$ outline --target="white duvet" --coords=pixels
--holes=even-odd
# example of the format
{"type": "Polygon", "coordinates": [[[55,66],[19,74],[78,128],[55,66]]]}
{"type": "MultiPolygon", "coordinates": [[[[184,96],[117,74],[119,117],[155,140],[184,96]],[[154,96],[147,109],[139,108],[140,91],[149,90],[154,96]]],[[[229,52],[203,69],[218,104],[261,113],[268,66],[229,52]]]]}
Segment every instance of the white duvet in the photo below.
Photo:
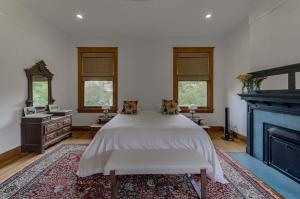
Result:
{"type": "Polygon", "coordinates": [[[226,183],[218,158],[213,145],[208,135],[204,130],[189,119],[182,115],[165,115],[151,111],[143,111],[135,115],[127,115],[119,114],[103,127],[99,131],[85,151],[81,158],[79,166],[78,175],[84,177],[98,173],[102,173],[107,160],[111,151],[116,150],[149,149],[189,149],[196,150],[206,158],[213,168],[208,171],[208,176],[214,180],[222,183],[226,183]]]}

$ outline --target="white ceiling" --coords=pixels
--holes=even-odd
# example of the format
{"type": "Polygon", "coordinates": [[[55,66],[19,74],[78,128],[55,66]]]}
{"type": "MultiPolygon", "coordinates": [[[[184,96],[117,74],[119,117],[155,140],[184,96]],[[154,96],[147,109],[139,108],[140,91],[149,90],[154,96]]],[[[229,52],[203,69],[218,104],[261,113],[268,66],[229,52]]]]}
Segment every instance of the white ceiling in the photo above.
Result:
{"type": "Polygon", "coordinates": [[[157,37],[188,37],[219,36],[228,31],[241,21],[247,17],[249,13],[249,2],[253,0],[19,0],[27,7],[59,28],[70,35],[77,37],[87,36],[92,37],[113,37],[126,36],[141,37],[146,36],[157,37]],[[207,22],[204,18],[206,12],[213,12],[213,18],[207,22]],[[75,16],[78,12],[82,13],[84,17],[83,21],[78,20],[75,16]]]}

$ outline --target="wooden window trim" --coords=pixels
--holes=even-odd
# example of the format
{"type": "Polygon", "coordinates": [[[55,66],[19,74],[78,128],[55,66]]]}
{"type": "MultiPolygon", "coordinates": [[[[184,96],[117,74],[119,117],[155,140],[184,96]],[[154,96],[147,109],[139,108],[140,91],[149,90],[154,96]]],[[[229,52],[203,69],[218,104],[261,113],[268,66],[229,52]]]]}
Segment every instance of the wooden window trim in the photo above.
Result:
{"type": "MultiPolygon", "coordinates": [[[[178,86],[177,65],[177,54],[180,53],[208,53],[209,55],[209,79],[207,82],[207,88],[208,86],[207,93],[207,107],[198,107],[196,111],[198,113],[213,113],[214,111],[213,100],[214,102],[213,95],[214,89],[213,91],[214,84],[213,86],[214,80],[214,74],[213,76],[214,70],[214,47],[174,47],[173,50],[173,99],[178,100],[178,86]]],[[[181,108],[181,112],[185,113],[190,111],[188,107],[179,107],[181,108]]]]}
{"type": "Polygon", "coordinates": [[[118,108],[118,48],[116,47],[78,47],[78,77],[78,112],[81,113],[99,113],[104,111],[101,107],[88,107],[84,106],[84,83],[81,76],[80,72],[82,69],[82,57],[83,53],[113,53],[114,65],[113,87],[113,105],[110,110],[110,112],[117,112],[118,108]]]}

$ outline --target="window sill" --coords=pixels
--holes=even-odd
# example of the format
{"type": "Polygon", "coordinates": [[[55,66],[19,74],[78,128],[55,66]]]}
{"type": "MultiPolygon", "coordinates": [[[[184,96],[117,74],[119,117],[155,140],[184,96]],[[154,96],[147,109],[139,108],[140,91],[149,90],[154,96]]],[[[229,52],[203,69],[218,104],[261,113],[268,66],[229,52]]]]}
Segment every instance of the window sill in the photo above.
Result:
{"type": "MultiPolygon", "coordinates": [[[[77,109],[78,113],[102,113],[104,110],[100,108],[96,107],[82,107],[84,108],[79,108],[77,109]]],[[[117,112],[117,108],[112,108],[108,111],[111,113],[115,113],[117,112]]]]}
{"type": "MultiPolygon", "coordinates": [[[[212,108],[204,107],[206,108],[199,108],[195,110],[195,113],[214,113],[214,109],[212,108]]],[[[181,109],[181,111],[179,112],[184,113],[190,113],[190,109],[185,107],[180,107],[181,109]]]]}

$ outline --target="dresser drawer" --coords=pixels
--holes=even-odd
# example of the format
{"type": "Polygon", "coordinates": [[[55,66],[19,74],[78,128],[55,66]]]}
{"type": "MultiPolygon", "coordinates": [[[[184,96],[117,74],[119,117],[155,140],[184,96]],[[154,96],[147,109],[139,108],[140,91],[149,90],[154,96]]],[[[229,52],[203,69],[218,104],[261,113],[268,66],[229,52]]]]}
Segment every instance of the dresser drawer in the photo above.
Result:
{"type": "Polygon", "coordinates": [[[50,123],[46,125],[45,128],[45,134],[48,134],[54,131],[59,128],[58,123],[50,123]]]}
{"type": "Polygon", "coordinates": [[[46,117],[42,119],[42,122],[51,120],[51,116],[47,117],[46,117]]]}
{"type": "Polygon", "coordinates": [[[57,132],[57,136],[59,136],[63,134],[64,134],[64,133],[63,129],[60,129],[55,132],[57,132]]]}
{"type": "Polygon", "coordinates": [[[54,132],[45,136],[45,142],[48,142],[56,138],[57,136],[57,132],[54,132]]]}
{"type": "Polygon", "coordinates": [[[68,126],[63,128],[63,133],[69,132],[71,130],[71,126],[68,126]]]}
{"type": "Polygon", "coordinates": [[[63,124],[64,126],[71,125],[71,117],[68,117],[63,120],[63,124]]]}
{"type": "Polygon", "coordinates": [[[57,122],[57,128],[62,128],[64,125],[64,121],[61,121],[57,122]]]}

